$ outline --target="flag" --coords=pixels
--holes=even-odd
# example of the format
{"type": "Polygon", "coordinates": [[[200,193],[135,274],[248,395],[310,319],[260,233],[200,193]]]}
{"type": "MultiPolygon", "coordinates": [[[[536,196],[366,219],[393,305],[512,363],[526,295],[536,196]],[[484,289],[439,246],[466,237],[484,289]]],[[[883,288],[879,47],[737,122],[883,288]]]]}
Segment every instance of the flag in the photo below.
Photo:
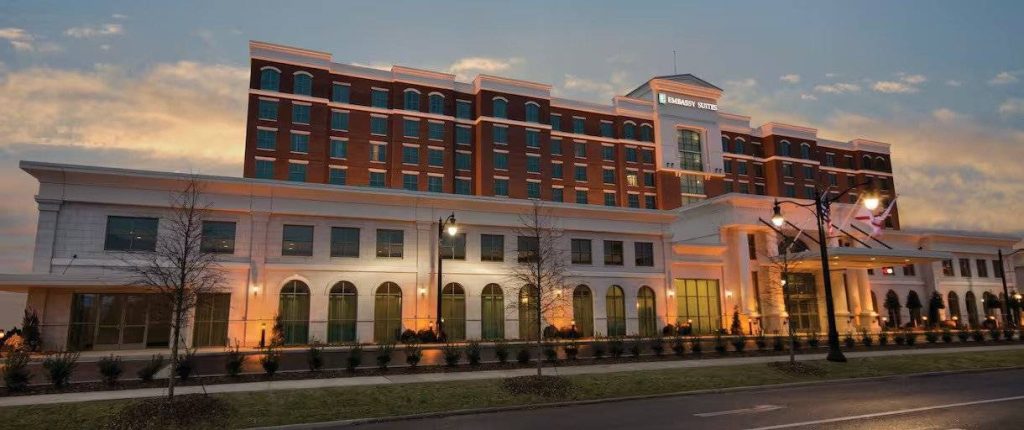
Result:
{"type": "Polygon", "coordinates": [[[880,235],[884,227],[885,220],[891,215],[891,212],[895,204],[896,198],[894,198],[880,215],[874,215],[871,211],[866,208],[861,208],[858,214],[854,219],[870,226],[871,230],[870,236],[875,237],[880,235]]]}

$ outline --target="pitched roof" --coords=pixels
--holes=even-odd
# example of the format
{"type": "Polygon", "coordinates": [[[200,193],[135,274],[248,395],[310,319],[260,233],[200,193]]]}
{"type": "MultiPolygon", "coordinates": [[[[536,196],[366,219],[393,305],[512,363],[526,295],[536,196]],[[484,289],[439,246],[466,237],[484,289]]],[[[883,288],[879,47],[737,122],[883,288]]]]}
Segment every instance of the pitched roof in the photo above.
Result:
{"type": "Polygon", "coordinates": [[[688,74],[680,74],[657,76],[653,77],[649,80],[627,94],[627,96],[632,97],[637,93],[641,93],[648,87],[651,80],[659,79],[675,81],[675,82],[723,91],[722,89],[692,74],[686,73],[688,74]]]}

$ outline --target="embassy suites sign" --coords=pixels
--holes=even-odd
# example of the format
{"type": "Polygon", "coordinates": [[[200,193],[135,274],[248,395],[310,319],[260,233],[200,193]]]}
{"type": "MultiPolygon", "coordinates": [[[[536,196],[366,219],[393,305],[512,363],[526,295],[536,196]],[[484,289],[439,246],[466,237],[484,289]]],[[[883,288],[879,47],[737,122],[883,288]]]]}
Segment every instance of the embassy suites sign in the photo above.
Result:
{"type": "Polygon", "coordinates": [[[717,111],[718,107],[717,104],[698,101],[688,99],[674,96],[664,93],[658,93],[658,100],[659,104],[670,104],[713,111],[717,111]]]}

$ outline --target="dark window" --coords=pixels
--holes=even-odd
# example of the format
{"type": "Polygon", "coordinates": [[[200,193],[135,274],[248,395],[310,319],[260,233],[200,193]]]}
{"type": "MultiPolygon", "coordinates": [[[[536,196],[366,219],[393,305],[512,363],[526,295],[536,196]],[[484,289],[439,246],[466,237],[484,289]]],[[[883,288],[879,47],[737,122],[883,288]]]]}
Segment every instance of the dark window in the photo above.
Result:
{"type": "Polygon", "coordinates": [[[377,229],[377,249],[376,254],[378,258],[402,258],[404,247],[404,232],[401,230],[377,229]]]}
{"type": "Polygon", "coordinates": [[[1003,265],[1001,261],[999,260],[992,260],[993,270],[994,276],[1000,278],[1004,277],[1003,272],[1003,265]]]}
{"type": "Polygon", "coordinates": [[[942,270],[943,276],[947,276],[950,277],[955,276],[953,262],[952,260],[947,259],[942,261],[942,270]]]}
{"type": "Polygon", "coordinates": [[[504,260],[504,236],[502,235],[481,234],[481,261],[487,261],[500,262],[504,260]]]}
{"type": "Polygon", "coordinates": [[[968,277],[966,278],[972,277],[972,273],[971,268],[970,259],[961,258],[963,259],[959,259],[960,273],[960,277],[968,277]]]}
{"type": "Polygon", "coordinates": [[[235,222],[217,221],[203,221],[202,228],[202,233],[201,248],[203,252],[233,254],[234,248],[236,226],[235,222]]]}
{"type": "Polygon", "coordinates": [[[605,240],[603,244],[604,252],[604,265],[623,265],[623,241],[615,241],[605,240]]]}
{"type": "Polygon", "coordinates": [[[571,239],[571,264],[592,264],[591,241],[588,239],[571,239]]]}
{"type": "Polygon", "coordinates": [[[282,251],[282,255],[287,256],[312,256],[313,252],[313,246],[314,226],[288,225],[284,225],[283,230],[282,251]]]}
{"type": "Polygon", "coordinates": [[[908,264],[903,266],[903,275],[906,276],[916,276],[916,266],[912,264],[908,264]]]}
{"type": "Polygon", "coordinates": [[[459,233],[453,236],[448,234],[442,234],[440,242],[440,254],[442,259],[448,259],[465,260],[466,246],[466,233],[459,233]]]}
{"type": "Polygon", "coordinates": [[[359,257],[359,241],[360,229],[348,227],[332,227],[331,232],[331,257],[359,257]]]}
{"type": "Polygon", "coordinates": [[[977,272],[977,276],[983,278],[988,277],[988,273],[987,260],[983,259],[976,259],[977,272]]]}
{"type": "Polygon", "coordinates": [[[634,242],[635,252],[635,265],[638,266],[650,267],[654,266],[653,243],[649,242],[634,242]]]}
{"type": "Polygon", "coordinates": [[[749,258],[753,260],[757,259],[756,248],[756,239],[754,234],[747,234],[747,243],[749,258]]]}
{"type": "Polygon", "coordinates": [[[116,251],[155,251],[158,225],[158,218],[109,216],[107,220],[106,235],[104,249],[116,251]]]}
{"type": "Polygon", "coordinates": [[[539,246],[537,237],[518,236],[517,239],[517,249],[518,253],[517,260],[520,263],[536,262],[539,246]]]}

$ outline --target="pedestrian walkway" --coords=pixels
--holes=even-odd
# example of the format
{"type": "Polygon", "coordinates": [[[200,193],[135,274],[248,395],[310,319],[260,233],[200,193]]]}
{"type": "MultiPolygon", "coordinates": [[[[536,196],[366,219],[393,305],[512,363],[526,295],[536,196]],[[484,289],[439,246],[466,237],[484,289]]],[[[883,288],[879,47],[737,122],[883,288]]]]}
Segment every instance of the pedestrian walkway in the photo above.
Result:
{"type": "MultiPolygon", "coordinates": [[[[426,373],[320,379],[286,380],[197,386],[176,386],[176,394],[258,392],[263,391],[382,385],[433,382],[462,381],[503,378],[536,374],[536,368],[518,368],[503,370],[426,373]]],[[[543,372],[549,375],[563,375],[599,374],[632,371],[659,370],[687,368],[729,366],[786,361],[790,360],[788,355],[659,361],[555,367],[544,367],[543,372]]],[[[136,389],[19,396],[0,398],[0,407],[81,402],[103,400],[114,400],[165,396],[166,388],[136,389]]],[[[943,354],[966,352],[976,353],[1024,349],[1024,344],[976,347],[960,347],[848,352],[845,356],[853,358],[943,354]]],[[[826,353],[796,355],[797,361],[824,360],[826,353]]]]}

